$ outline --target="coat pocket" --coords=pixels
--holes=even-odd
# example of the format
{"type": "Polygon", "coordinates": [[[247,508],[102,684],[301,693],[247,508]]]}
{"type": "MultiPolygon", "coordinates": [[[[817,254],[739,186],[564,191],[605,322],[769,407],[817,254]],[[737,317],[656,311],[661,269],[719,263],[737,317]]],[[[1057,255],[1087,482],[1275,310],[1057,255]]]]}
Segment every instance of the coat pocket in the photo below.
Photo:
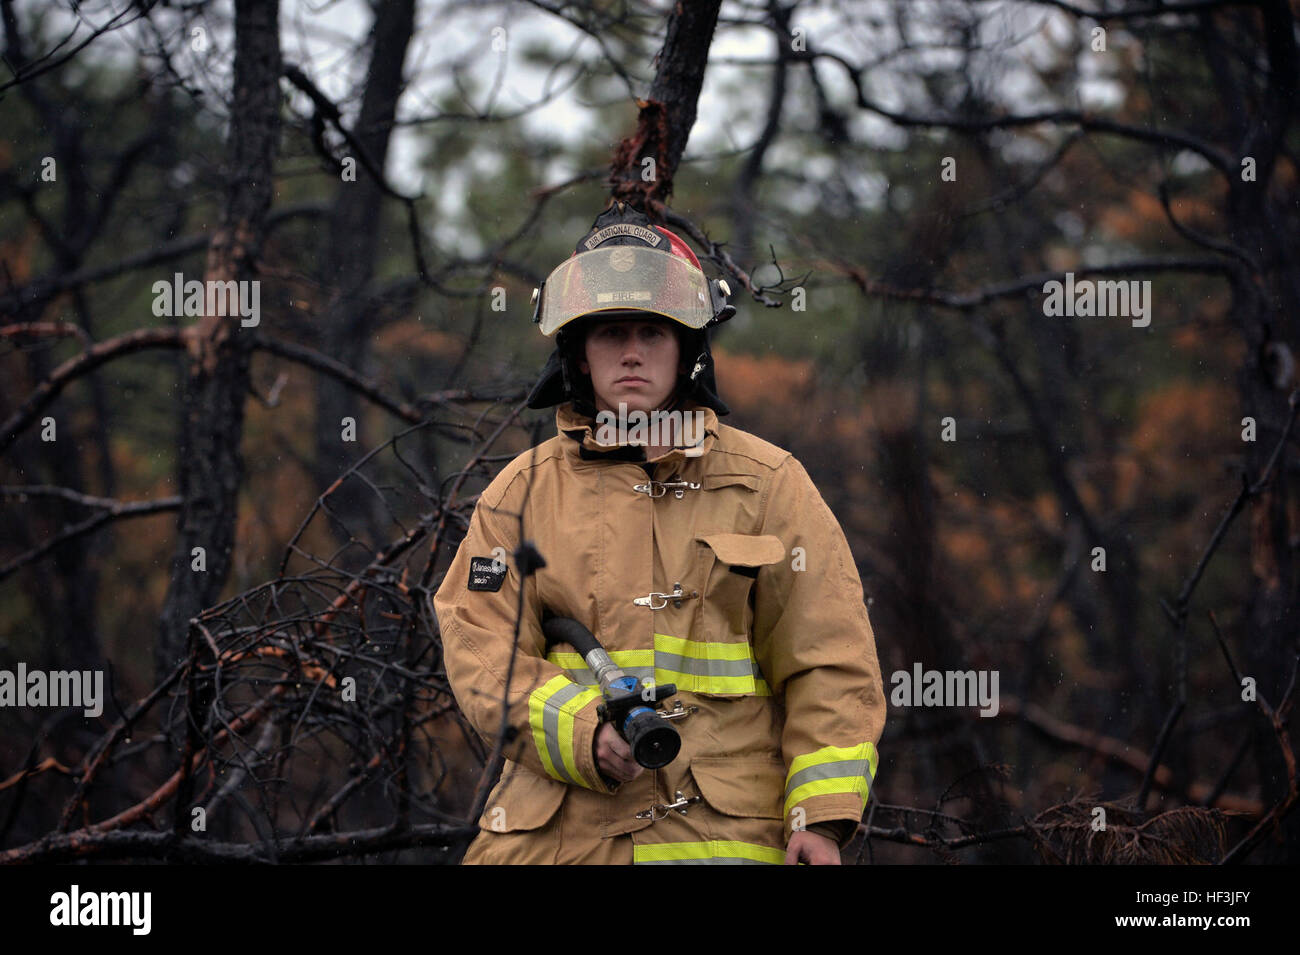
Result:
{"type": "Polygon", "coordinates": [[[690,766],[691,774],[701,795],[711,808],[725,815],[750,818],[783,819],[782,799],[786,773],[784,761],[777,756],[753,756],[693,757],[690,766]]]}
{"type": "Polygon", "coordinates": [[[723,488],[744,489],[751,491],[760,491],[762,484],[762,478],[756,474],[748,473],[712,473],[703,475],[701,479],[701,485],[704,490],[718,490],[723,488]]]}
{"type": "Polygon", "coordinates": [[[657,633],[655,637],[657,680],[677,682],[679,689],[708,696],[729,697],[771,694],[753,655],[750,633],[753,621],[752,592],[760,568],[783,560],[785,549],[779,537],[719,532],[696,536],[696,569],[694,575],[702,597],[696,612],[689,638],[669,638],[657,633]]]}
{"type": "Polygon", "coordinates": [[[700,631],[708,640],[728,642],[743,638],[749,640],[753,619],[751,602],[752,590],[759,571],[762,567],[778,563],[785,557],[785,548],[780,539],[772,535],[755,535],[732,533],[712,533],[696,537],[700,552],[698,556],[703,581],[700,631]]]}
{"type": "Polygon", "coordinates": [[[507,761],[501,778],[491,793],[479,822],[480,829],[492,832],[528,831],[542,827],[553,817],[563,801],[568,787],[565,783],[547,778],[507,761]]]}

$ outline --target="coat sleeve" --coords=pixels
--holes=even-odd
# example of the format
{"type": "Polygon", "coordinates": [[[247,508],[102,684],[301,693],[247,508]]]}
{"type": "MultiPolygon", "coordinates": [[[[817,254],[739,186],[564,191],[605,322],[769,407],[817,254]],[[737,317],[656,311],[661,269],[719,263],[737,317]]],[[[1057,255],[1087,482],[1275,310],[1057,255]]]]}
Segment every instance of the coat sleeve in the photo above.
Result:
{"type": "Polygon", "coordinates": [[[470,526],[434,598],[449,683],[463,713],[490,747],[500,731],[503,704],[509,704],[506,756],[538,773],[560,781],[605,793],[612,791],[596,768],[593,744],[598,725],[599,691],[570,680],[561,668],[545,660],[536,574],[529,577],[524,590],[523,613],[517,646],[513,638],[521,579],[513,557],[518,542],[517,521],[489,507],[481,497],[472,515],[470,526]]]}
{"type": "Polygon", "coordinates": [[[878,747],[887,711],[875,643],[855,563],[842,529],[800,462],[791,455],[775,472],[764,508],[763,533],[778,536],[786,547],[787,560],[762,568],[755,583],[754,643],[756,658],[774,694],[785,703],[782,749],[787,771],[784,797],[785,835],[818,822],[861,819],[878,763],[878,747]]]}

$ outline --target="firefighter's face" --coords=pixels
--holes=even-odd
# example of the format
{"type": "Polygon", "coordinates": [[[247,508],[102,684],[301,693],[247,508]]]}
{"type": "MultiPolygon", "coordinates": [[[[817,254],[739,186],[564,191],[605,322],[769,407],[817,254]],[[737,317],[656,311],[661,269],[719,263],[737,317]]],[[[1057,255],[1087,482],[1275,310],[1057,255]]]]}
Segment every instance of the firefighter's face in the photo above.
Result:
{"type": "Polygon", "coordinates": [[[647,413],[661,407],[673,392],[679,371],[680,349],[678,339],[669,321],[657,318],[598,321],[589,327],[584,343],[585,359],[578,362],[579,369],[590,376],[598,410],[617,412],[619,403],[626,404],[628,411],[639,410],[647,413]]]}

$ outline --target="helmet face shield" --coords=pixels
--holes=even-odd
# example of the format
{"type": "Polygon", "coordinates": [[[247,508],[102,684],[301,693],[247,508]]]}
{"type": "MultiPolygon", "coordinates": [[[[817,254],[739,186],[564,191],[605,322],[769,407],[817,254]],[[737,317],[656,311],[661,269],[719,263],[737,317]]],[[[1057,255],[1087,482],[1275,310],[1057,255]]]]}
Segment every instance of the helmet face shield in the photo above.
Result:
{"type": "Polygon", "coordinates": [[[542,288],[538,320],[543,335],[550,336],[576,318],[602,312],[625,312],[632,310],[655,313],[691,329],[705,328],[714,314],[708,282],[703,272],[681,257],[665,251],[629,245],[614,245],[580,253],[566,260],[551,273],[542,288]]]}

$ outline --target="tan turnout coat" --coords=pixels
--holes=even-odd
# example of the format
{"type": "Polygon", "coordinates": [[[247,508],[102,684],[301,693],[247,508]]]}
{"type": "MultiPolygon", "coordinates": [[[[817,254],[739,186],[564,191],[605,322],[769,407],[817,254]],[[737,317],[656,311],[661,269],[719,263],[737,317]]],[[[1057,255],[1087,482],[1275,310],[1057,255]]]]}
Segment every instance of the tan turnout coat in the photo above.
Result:
{"type": "Polygon", "coordinates": [[[687,405],[704,415],[705,435],[696,448],[676,448],[651,461],[654,482],[688,482],[684,489],[652,483],[641,448],[597,444],[596,423],[565,404],[556,409],[557,436],[512,460],[481,494],[465,537],[435,597],[449,680],[465,716],[490,743],[500,727],[520,581],[512,556],[522,531],[547,562],[524,586],[523,618],[509,685],[509,725],[516,731],[500,781],[488,801],[466,862],[781,862],[792,830],[824,821],[861,819],[886,713],[874,638],[853,558],[842,530],[801,464],[789,452],[719,421],[713,410],[687,405]],[[594,752],[599,695],[584,661],[565,643],[543,653],[542,607],[584,623],[626,672],[675,685],[687,716],[674,722],[682,737],[681,753],[667,766],[614,786],[598,772],[594,752]],[[685,596],[656,610],[633,602],[652,593],[669,594],[679,582],[685,596]],[[650,808],[675,802],[680,792],[685,811],[650,808]]]}

